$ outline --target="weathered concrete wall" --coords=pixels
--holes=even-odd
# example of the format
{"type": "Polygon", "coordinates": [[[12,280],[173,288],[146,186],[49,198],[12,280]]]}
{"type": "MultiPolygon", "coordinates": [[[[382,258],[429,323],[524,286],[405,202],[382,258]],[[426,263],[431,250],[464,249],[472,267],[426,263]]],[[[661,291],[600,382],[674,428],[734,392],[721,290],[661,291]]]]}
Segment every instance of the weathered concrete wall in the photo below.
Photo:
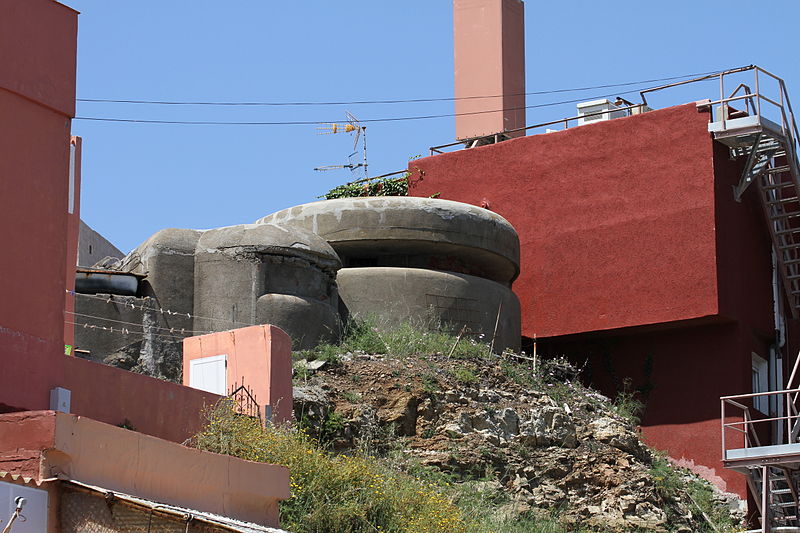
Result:
{"type": "Polygon", "coordinates": [[[494,348],[499,351],[505,348],[519,350],[520,344],[519,301],[510,289],[496,282],[464,274],[430,270],[393,267],[366,267],[341,269],[337,277],[342,304],[351,316],[376,317],[383,323],[393,325],[408,322],[419,324],[421,328],[430,325],[425,321],[432,320],[440,323],[455,334],[466,328],[464,333],[490,343],[494,337],[494,348]]]}
{"type": "Polygon", "coordinates": [[[156,299],[114,295],[93,295],[75,294],[75,340],[76,356],[179,383],[181,379],[181,350],[183,338],[192,334],[191,319],[184,316],[180,317],[161,312],[156,299]]]}
{"type": "Polygon", "coordinates": [[[344,198],[300,205],[264,217],[256,222],[300,227],[318,234],[328,241],[341,258],[345,267],[368,266],[395,266],[457,271],[509,284],[519,274],[519,240],[513,227],[502,217],[488,210],[462,203],[436,199],[405,197],[374,197],[370,198],[344,198]]]}
{"type": "Polygon", "coordinates": [[[181,354],[182,338],[194,333],[192,314],[194,299],[194,251],[202,231],[187,229],[165,229],[156,233],[123,258],[115,268],[123,271],[146,275],[140,282],[137,297],[101,295],[76,295],[75,336],[76,349],[90,350],[89,358],[126,369],[177,382],[181,379],[182,358],[181,354]],[[111,332],[102,328],[114,327],[117,331],[111,332]],[[120,333],[121,328],[126,328],[130,333],[120,333]],[[86,323],[100,327],[84,327],[86,323]]]}
{"type": "Polygon", "coordinates": [[[197,330],[222,331],[267,321],[283,329],[293,338],[295,348],[307,348],[315,345],[321,340],[337,340],[339,335],[338,300],[334,276],[340,265],[339,258],[330,246],[319,236],[299,228],[283,227],[267,224],[252,224],[213,229],[204,233],[197,243],[196,251],[194,325],[197,330]],[[262,297],[275,294],[290,296],[294,298],[262,297]],[[307,326],[314,318],[321,323],[307,326]]]}
{"type": "Polygon", "coordinates": [[[122,259],[125,255],[109,241],[103,236],[92,228],[82,220],[80,220],[78,246],[78,253],[77,266],[90,267],[96,263],[107,257],[122,259]]]}

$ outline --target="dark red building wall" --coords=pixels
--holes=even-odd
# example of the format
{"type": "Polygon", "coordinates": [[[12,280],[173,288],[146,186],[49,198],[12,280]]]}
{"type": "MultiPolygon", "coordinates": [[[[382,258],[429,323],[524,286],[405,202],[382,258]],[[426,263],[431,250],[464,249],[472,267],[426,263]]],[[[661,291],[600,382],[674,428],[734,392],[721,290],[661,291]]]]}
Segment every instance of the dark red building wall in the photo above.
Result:
{"type": "Polygon", "coordinates": [[[412,188],[412,195],[425,196],[441,192],[441,198],[479,205],[484,202],[514,225],[521,239],[521,274],[514,286],[523,310],[523,335],[545,337],[710,316],[718,313],[715,243],[714,194],[712,142],[705,128],[709,117],[692,104],[558,132],[515,139],[494,145],[416,160],[409,166],[424,173],[412,188]]]}
{"type": "Polygon", "coordinates": [[[49,406],[49,390],[59,384],[63,369],[63,313],[65,297],[65,265],[67,261],[67,217],[70,117],[74,116],[77,12],[50,0],[7,0],[0,3],[0,114],[0,182],[2,244],[0,259],[0,362],[0,411],[16,408],[45,409],[49,406]]]}

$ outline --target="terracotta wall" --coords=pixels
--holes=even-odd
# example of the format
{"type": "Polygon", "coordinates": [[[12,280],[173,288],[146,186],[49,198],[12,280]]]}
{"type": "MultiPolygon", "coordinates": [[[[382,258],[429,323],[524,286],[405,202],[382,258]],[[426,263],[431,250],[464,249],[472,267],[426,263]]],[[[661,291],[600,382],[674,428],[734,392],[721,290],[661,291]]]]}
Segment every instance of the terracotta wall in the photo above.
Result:
{"type": "Polygon", "coordinates": [[[62,371],[65,266],[67,262],[67,218],[70,118],[74,115],[77,12],[50,0],[7,0],[0,3],[0,114],[0,200],[0,225],[3,229],[3,252],[0,256],[0,293],[3,299],[0,309],[0,354],[3,370],[0,374],[0,411],[24,408],[40,409],[49,407],[49,390],[59,383],[62,371]]]}
{"type": "Polygon", "coordinates": [[[291,421],[293,409],[292,380],[291,339],[282,329],[271,325],[259,325],[192,337],[184,339],[183,366],[183,384],[188,387],[191,382],[191,360],[220,355],[227,355],[227,388],[229,393],[237,385],[244,385],[251,391],[260,407],[262,420],[266,417],[265,406],[272,406],[271,420],[276,423],[291,421]]]}
{"type": "Polygon", "coordinates": [[[524,5],[521,0],[453,0],[454,35],[454,82],[455,86],[456,138],[461,139],[491,134],[525,126],[525,72],[524,5]]]}

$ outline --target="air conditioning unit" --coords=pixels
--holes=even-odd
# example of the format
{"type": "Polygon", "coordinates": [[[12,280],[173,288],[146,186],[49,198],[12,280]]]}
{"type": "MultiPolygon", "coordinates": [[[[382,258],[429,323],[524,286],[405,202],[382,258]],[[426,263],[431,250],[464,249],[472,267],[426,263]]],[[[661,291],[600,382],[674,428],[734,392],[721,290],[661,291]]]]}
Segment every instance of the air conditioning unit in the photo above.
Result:
{"type": "Polygon", "coordinates": [[[597,122],[611,120],[611,119],[624,117],[628,114],[626,110],[617,106],[607,99],[601,99],[579,103],[576,105],[579,117],[578,122],[579,126],[597,122]]]}

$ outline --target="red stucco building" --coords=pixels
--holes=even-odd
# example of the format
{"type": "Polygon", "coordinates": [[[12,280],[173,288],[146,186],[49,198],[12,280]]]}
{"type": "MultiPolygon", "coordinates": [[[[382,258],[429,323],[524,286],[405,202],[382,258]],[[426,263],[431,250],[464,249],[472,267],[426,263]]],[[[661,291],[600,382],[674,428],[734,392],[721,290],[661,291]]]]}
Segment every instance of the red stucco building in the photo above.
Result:
{"type": "MultiPolygon", "coordinates": [[[[441,198],[484,206],[506,217],[519,232],[521,243],[521,274],[513,286],[521,301],[523,334],[530,344],[535,336],[540,355],[565,355],[582,367],[587,381],[612,397],[629,386],[646,405],[641,424],[645,440],[729,491],[746,494],[745,476],[721,469],[719,396],[752,392],[753,354],[768,361],[776,343],[770,239],[755,188],[748,190],[740,204],[735,201],[732,190],[741,177],[745,158],[731,159],[729,148],[709,134],[710,105],[689,104],[433,156],[412,162],[412,195],[425,196],[439,193],[441,198]]],[[[784,362],[773,356],[774,366],[782,367],[784,362]]],[[[772,374],[781,383],[781,372],[773,369],[772,374]]],[[[785,345],[783,353],[797,353],[785,345]]]]}

